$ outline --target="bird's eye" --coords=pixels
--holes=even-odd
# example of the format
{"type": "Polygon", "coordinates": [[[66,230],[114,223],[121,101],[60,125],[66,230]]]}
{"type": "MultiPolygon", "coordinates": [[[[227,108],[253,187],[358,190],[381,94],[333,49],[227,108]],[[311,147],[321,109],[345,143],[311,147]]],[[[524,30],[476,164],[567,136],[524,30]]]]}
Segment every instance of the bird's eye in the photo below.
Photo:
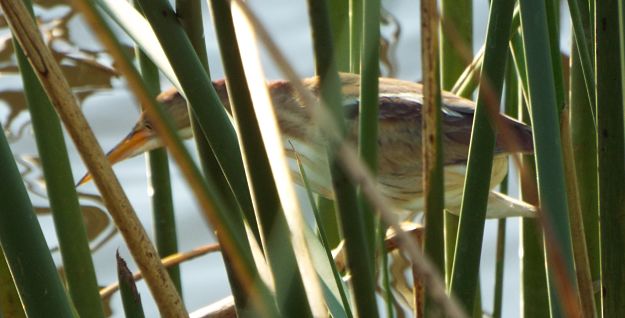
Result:
{"type": "Polygon", "coordinates": [[[147,130],[151,130],[153,129],[152,124],[148,121],[147,120],[144,124],[144,126],[147,130]]]}

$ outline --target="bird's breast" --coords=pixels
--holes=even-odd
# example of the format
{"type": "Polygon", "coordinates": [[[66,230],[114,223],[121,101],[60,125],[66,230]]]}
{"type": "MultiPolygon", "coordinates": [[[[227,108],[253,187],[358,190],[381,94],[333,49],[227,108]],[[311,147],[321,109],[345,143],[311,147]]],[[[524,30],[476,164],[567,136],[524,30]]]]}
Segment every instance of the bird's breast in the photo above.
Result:
{"type": "MultiPolygon", "coordinates": [[[[398,148],[388,149],[381,147],[379,156],[377,182],[380,193],[393,205],[393,210],[402,211],[420,212],[424,209],[421,153],[416,149],[410,150],[398,148]]],[[[325,197],[334,198],[331,181],[325,150],[320,144],[291,138],[285,140],[285,147],[289,156],[300,161],[305,170],[307,182],[313,191],[325,197]]],[[[444,172],[445,206],[451,208],[458,208],[461,202],[466,172],[466,164],[445,165],[444,172]]],[[[492,170],[490,187],[493,188],[501,183],[507,172],[508,155],[500,154],[494,157],[492,170]]],[[[291,167],[295,179],[300,185],[304,184],[298,165],[294,162],[291,167]]]]}

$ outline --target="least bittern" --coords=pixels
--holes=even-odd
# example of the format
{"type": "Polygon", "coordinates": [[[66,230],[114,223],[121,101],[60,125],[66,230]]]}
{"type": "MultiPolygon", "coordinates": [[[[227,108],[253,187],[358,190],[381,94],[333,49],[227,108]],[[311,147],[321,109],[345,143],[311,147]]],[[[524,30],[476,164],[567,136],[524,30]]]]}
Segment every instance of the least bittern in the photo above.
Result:
{"type": "MultiPolygon", "coordinates": [[[[379,106],[378,165],[377,178],[379,191],[400,211],[417,212],[423,210],[422,167],[421,108],[423,103],[422,86],[411,82],[381,77],[379,83],[379,106]]],[[[322,141],[309,112],[288,81],[272,81],[267,83],[272,98],[287,151],[293,157],[297,156],[304,166],[313,191],[328,198],[333,196],[325,152],[322,141]]],[[[444,91],[442,110],[442,133],[445,180],[445,205],[451,212],[459,212],[462,196],[475,103],[444,91]]],[[[507,173],[508,153],[531,153],[533,149],[531,128],[503,114],[498,114],[499,127],[511,134],[513,142],[503,143],[501,137],[497,139],[491,176],[491,189],[498,185],[507,173]]],[[[114,163],[161,146],[147,115],[143,114],[128,136],[108,153],[109,160],[114,163]]],[[[359,85],[359,76],[351,74],[340,74],[344,99],[344,112],[350,132],[348,138],[353,141],[357,140],[357,128],[359,85]]],[[[491,190],[486,217],[533,216],[535,207],[491,190]]],[[[157,99],[163,104],[173,119],[182,137],[188,138],[192,136],[186,102],[182,95],[173,88],[160,94],[157,99]]],[[[225,81],[220,80],[212,82],[225,108],[230,109],[225,81]]],[[[304,86],[314,95],[318,97],[318,77],[303,79],[304,86]]],[[[299,171],[293,169],[297,180],[301,180],[299,171]]],[[[85,176],[80,183],[84,182],[90,178],[85,176]]]]}

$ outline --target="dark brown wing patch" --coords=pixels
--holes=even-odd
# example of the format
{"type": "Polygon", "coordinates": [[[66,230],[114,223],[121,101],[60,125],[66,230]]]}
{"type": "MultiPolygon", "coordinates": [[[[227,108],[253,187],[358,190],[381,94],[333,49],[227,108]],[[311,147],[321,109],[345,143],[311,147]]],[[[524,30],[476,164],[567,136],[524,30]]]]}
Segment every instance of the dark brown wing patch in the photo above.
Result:
{"type": "MultiPolygon", "coordinates": [[[[399,96],[379,96],[379,112],[378,116],[379,120],[406,120],[413,119],[420,120],[422,104],[414,100],[403,98],[399,96]]],[[[352,99],[343,104],[345,119],[353,120],[357,118],[359,114],[359,100],[355,99],[352,99]]]]}

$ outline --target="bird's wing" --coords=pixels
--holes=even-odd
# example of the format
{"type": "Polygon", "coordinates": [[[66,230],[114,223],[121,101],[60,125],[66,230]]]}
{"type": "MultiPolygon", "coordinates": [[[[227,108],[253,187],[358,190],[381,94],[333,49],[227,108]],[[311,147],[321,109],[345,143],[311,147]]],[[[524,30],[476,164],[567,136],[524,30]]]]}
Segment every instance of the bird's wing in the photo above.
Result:
{"type": "MultiPolygon", "coordinates": [[[[379,110],[378,117],[380,121],[389,120],[389,121],[398,120],[420,120],[421,116],[422,101],[418,100],[415,98],[407,98],[401,95],[379,95],[379,110]]],[[[359,114],[359,99],[346,99],[343,104],[345,118],[349,120],[355,120],[359,114]]]]}
{"type": "MultiPolygon", "coordinates": [[[[495,148],[495,154],[502,153],[533,153],[533,146],[532,131],[531,127],[513,118],[498,112],[496,120],[497,138],[495,148]]],[[[473,116],[475,109],[472,104],[468,104],[462,101],[457,102],[458,97],[453,97],[456,103],[443,106],[443,125],[448,125],[449,132],[446,135],[459,143],[469,145],[472,126],[473,116]]]]}
{"type": "MultiPolygon", "coordinates": [[[[401,152],[408,156],[420,156],[421,144],[421,110],[423,102],[421,95],[412,93],[402,92],[398,93],[381,93],[379,97],[379,135],[384,137],[378,137],[380,147],[397,150],[391,152],[401,152]]],[[[461,100],[465,103],[461,106],[451,106],[445,103],[442,106],[442,128],[444,152],[444,165],[466,162],[471,133],[474,109],[469,105],[470,101],[461,100]]],[[[343,105],[346,118],[351,121],[355,121],[359,113],[359,104],[357,99],[350,99],[343,105]]]]}
{"type": "Polygon", "coordinates": [[[472,128],[474,109],[471,105],[461,105],[463,106],[450,105],[445,102],[442,106],[442,121],[443,141],[445,145],[449,145],[444,149],[444,157],[455,164],[463,163],[467,161],[472,128]]]}

